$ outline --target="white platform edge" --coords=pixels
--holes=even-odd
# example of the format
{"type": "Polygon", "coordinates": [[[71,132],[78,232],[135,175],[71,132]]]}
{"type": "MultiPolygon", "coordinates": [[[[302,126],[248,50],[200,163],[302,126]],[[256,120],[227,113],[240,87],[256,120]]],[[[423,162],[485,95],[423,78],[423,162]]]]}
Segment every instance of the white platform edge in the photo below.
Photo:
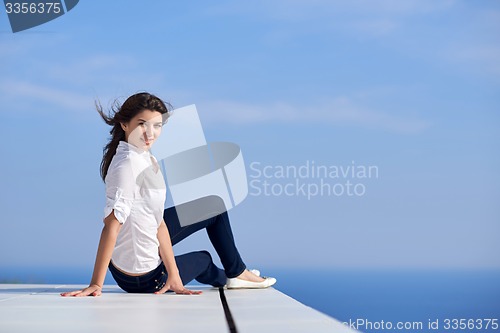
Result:
{"type": "MultiPolygon", "coordinates": [[[[75,285],[46,285],[0,284],[0,332],[11,333],[40,332],[54,333],[61,332],[90,332],[94,333],[105,332],[142,332],[146,333],[165,332],[229,332],[227,323],[217,288],[194,286],[192,288],[203,290],[203,294],[196,296],[177,295],[170,293],[164,295],[142,294],[127,294],[114,285],[105,286],[102,297],[67,298],[59,296],[60,292],[78,289],[85,286],[75,285]]],[[[310,308],[273,288],[259,290],[225,290],[225,295],[238,332],[355,332],[337,320],[310,308]]]]}

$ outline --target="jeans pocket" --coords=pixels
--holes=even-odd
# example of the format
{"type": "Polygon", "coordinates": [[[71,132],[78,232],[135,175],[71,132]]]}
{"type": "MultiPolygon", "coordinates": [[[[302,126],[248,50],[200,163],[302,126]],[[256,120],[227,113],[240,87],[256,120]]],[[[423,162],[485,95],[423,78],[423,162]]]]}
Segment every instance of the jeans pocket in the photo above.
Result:
{"type": "Polygon", "coordinates": [[[157,279],[154,280],[156,285],[155,288],[156,291],[158,291],[162,289],[165,285],[168,277],[165,271],[163,269],[157,279]]]}

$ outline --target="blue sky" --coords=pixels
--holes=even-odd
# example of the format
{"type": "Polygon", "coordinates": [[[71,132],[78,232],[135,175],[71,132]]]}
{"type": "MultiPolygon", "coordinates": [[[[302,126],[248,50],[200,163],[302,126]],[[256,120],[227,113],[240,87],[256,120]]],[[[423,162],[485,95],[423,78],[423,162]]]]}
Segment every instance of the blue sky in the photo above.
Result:
{"type": "MultiPolygon", "coordinates": [[[[228,141],[240,144],[247,167],[254,161],[263,166],[301,166],[308,162],[326,166],[377,165],[379,178],[358,180],[367,188],[363,196],[271,196],[250,196],[230,213],[239,248],[249,266],[343,268],[500,268],[500,174],[500,4],[496,1],[310,1],[294,0],[194,2],[176,3],[150,0],[110,2],[81,1],[71,12],[41,26],[13,35],[4,10],[0,14],[0,98],[2,193],[0,227],[0,267],[38,265],[59,267],[92,266],[102,223],[104,186],[99,177],[99,165],[108,130],[93,108],[95,98],[105,105],[141,90],[151,91],[178,107],[196,103],[208,141],[228,141]]],[[[205,234],[198,234],[175,247],[177,253],[209,247],[205,234]]],[[[296,179],[269,179],[281,185],[296,179]]],[[[318,179],[301,179],[309,185],[318,179]]]]}

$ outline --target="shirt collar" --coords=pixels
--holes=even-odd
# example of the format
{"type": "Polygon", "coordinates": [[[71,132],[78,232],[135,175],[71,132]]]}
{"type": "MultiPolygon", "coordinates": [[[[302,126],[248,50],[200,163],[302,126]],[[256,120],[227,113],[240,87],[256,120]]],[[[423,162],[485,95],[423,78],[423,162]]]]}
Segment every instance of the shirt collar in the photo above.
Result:
{"type": "Polygon", "coordinates": [[[149,151],[141,149],[125,141],[120,141],[118,147],[119,150],[127,151],[131,151],[137,153],[137,154],[146,158],[149,158],[151,155],[149,151]]]}

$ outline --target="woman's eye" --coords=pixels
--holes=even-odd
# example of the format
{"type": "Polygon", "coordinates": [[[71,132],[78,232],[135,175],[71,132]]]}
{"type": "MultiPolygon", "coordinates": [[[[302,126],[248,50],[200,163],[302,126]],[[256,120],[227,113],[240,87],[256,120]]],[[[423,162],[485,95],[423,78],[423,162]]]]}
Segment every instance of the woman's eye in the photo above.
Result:
{"type": "Polygon", "coordinates": [[[155,124],[154,127],[158,129],[162,128],[162,125],[160,124],[155,124]]]}

